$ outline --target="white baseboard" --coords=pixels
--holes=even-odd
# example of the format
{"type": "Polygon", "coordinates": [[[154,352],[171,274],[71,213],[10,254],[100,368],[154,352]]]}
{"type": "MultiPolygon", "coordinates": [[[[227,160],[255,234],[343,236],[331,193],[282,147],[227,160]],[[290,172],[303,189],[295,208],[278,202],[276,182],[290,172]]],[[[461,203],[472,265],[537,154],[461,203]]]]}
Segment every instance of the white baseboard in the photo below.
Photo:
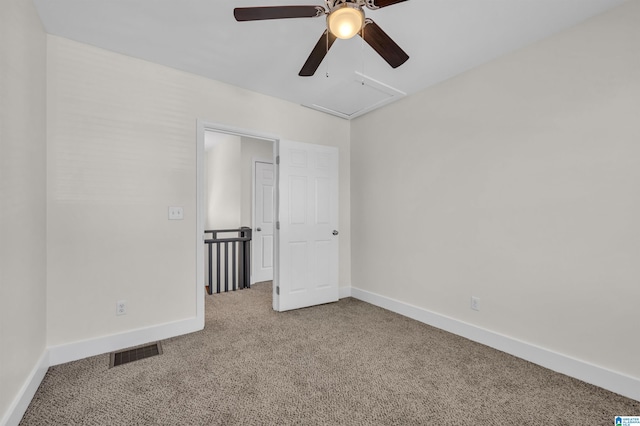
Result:
{"type": "Polygon", "coordinates": [[[49,365],[56,365],[97,355],[144,344],[177,336],[201,330],[204,328],[204,318],[200,319],[194,317],[189,319],[153,326],[133,330],[122,333],[98,337],[86,340],[73,342],[49,347],[49,365]]]}
{"type": "Polygon", "coordinates": [[[17,426],[21,420],[38,388],[44,378],[49,366],[49,353],[46,348],[43,353],[25,381],[22,387],[0,421],[0,426],[17,426]]]}
{"type": "Polygon", "coordinates": [[[406,303],[357,288],[352,287],[348,290],[341,287],[341,294],[348,294],[353,297],[418,321],[466,338],[566,375],[600,387],[632,399],[640,401],[640,379],[623,374],[577,359],[507,336],[406,303]]]}
{"type": "Polygon", "coordinates": [[[350,286],[346,287],[339,287],[339,299],[342,299],[347,297],[351,297],[351,291],[352,287],[350,286]]]}

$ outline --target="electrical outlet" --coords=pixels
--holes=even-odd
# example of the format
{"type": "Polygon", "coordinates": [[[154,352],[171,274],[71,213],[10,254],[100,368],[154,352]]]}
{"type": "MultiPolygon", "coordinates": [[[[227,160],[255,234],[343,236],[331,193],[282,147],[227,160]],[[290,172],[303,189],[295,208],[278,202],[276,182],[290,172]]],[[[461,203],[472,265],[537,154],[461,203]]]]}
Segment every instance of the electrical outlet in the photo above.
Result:
{"type": "Polygon", "coordinates": [[[117,316],[124,315],[127,313],[127,301],[125,300],[121,300],[116,302],[116,314],[117,316]]]}
{"type": "Polygon", "coordinates": [[[480,298],[473,296],[471,298],[471,304],[470,306],[472,310],[480,311],[480,298]]]}

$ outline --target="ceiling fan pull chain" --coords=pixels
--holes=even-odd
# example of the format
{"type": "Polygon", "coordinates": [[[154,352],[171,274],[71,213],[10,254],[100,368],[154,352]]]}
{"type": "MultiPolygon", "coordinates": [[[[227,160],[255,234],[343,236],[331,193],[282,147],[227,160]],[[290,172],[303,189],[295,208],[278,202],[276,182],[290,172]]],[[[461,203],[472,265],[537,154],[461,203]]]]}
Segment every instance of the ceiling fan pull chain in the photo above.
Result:
{"type": "MultiPolygon", "coordinates": [[[[326,53],[328,53],[329,49],[329,31],[327,28],[326,35],[326,53]]],[[[327,58],[326,63],[326,78],[329,78],[329,62],[327,58]]]]}
{"type": "Polygon", "coordinates": [[[361,83],[363,87],[365,84],[365,80],[364,82],[365,76],[365,54],[364,45],[365,41],[364,38],[365,34],[364,33],[365,30],[364,25],[361,29],[361,47],[362,67],[362,79],[361,83]]]}

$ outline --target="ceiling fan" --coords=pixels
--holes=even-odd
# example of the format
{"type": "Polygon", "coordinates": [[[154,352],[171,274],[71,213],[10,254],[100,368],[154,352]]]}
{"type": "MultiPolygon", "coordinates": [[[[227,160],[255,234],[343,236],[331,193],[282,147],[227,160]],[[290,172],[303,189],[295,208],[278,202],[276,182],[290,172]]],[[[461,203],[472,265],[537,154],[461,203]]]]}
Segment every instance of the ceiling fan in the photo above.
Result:
{"type": "Polygon", "coordinates": [[[320,6],[300,6],[296,5],[286,6],[249,7],[234,8],[234,15],[237,21],[248,21],[289,18],[310,18],[326,16],[327,22],[327,28],[315,46],[299,73],[300,76],[312,76],[315,72],[337,38],[348,39],[358,34],[392,67],[396,68],[408,60],[409,56],[370,18],[365,18],[363,7],[374,10],[402,2],[407,0],[325,0],[326,7],[320,6]]]}

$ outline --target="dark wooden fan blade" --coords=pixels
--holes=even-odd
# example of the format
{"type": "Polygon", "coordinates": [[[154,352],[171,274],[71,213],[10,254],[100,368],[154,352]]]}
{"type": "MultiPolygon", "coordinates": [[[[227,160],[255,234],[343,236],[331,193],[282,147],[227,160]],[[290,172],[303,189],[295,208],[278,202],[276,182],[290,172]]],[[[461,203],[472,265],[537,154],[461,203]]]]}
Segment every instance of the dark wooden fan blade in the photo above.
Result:
{"type": "Polygon", "coordinates": [[[366,19],[361,35],[364,39],[381,57],[387,61],[392,68],[396,68],[401,65],[409,59],[409,57],[375,22],[370,19],[366,19]]]}
{"type": "Polygon", "coordinates": [[[374,2],[373,2],[376,7],[381,8],[403,2],[408,0],[374,0],[374,2]]]}
{"type": "Polygon", "coordinates": [[[312,76],[315,72],[321,63],[334,42],[337,38],[332,34],[326,30],[325,31],[313,49],[310,55],[300,71],[298,76],[312,76]],[[327,38],[327,33],[328,35],[328,41],[327,38]]]}
{"type": "Polygon", "coordinates": [[[291,18],[299,18],[323,16],[325,13],[324,8],[317,6],[272,6],[268,7],[256,7],[234,8],[234,15],[237,21],[247,21],[291,18]]]}

